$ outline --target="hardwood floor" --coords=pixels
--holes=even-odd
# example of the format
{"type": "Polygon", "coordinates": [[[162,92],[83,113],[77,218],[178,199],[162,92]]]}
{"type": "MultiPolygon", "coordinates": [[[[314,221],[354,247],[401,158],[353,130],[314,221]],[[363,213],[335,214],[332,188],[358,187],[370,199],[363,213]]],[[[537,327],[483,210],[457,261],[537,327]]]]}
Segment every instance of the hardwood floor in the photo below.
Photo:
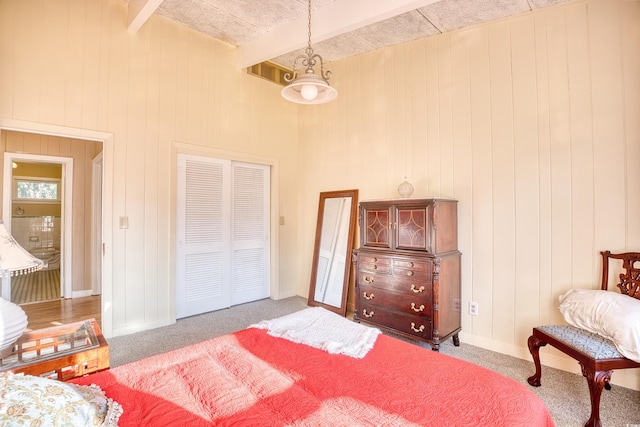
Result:
{"type": "Polygon", "coordinates": [[[34,330],[94,318],[101,325],[101,296],[90,296],[81,298],[67,299],[62,299],[38,303],[23,304],[21,307],[27,315],[28,319],[27,330],[34,330]]]}

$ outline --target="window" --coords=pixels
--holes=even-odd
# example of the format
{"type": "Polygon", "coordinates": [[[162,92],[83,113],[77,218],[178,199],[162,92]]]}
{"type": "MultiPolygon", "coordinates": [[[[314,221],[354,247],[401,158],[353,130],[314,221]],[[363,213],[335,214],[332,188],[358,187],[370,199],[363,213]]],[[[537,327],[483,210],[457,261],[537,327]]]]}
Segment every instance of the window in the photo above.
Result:
{"type": "Polygon", "coordinates": [[[60,180],[47,178],[21,177],[14,177],[14,200],[24,201],[52,203],[60,203],[60,180]]]}

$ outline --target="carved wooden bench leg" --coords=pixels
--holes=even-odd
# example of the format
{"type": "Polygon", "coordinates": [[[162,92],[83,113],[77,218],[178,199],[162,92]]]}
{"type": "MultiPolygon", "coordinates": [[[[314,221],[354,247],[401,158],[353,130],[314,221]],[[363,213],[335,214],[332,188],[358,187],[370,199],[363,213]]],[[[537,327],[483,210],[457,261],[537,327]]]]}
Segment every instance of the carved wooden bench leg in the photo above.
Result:
{"type": "Polygon", "coordinates": [[[599,412],[600,399],[603,388],[609,383],[613,370],[605,371],[594,371],[586,367],[581,362],[582,373],[585,377],[587,381],[589,389],[591,404],[591,414],[589,419],[585,425],[585,427],[601,427],[599,412]]]}
{"type": "Polygon", "coordinates": [[[541,386],[541,366],[539,354],[539,348],[548,344],[533,335],[531,335],[528,340],[528,347],[531,354],[533,358],[536,371],[534,375],[528,378],[527,381],[530,385],[537,387],[541,386]]]}

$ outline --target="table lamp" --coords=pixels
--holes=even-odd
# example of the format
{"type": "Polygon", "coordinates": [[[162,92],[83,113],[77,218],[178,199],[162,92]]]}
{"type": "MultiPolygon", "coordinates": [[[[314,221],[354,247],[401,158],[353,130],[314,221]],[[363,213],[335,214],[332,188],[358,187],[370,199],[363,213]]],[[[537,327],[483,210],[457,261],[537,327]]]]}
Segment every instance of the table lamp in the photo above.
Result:
{"type": "MultiPolygon", "coordinates": [[[[35,257],[22,247],[18,243],[8,231],[4,225],[4,221],[0,221],[0,274],[3,282],[2,291],[2,297],[0,297],[0,351],[10,347],[23,333],[27,326],[28,322],[26,314],[21,307],[3,298],[7,296],[5,292],[10,293],[10,286],[5,286],[5,282],[11,277],[30,273],[39,270],[43,268],[43,261],[35,257]]],[[[8,295],[9,300],[12,297],[8,295]]]]}

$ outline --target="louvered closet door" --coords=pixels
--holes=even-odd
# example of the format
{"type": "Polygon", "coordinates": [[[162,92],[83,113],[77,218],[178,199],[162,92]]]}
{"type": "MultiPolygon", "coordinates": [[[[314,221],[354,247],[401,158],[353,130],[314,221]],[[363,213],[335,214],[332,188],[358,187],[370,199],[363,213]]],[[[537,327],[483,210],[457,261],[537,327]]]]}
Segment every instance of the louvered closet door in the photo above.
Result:
{"type": "Polygon", "coordinates": [[[230,161],[187,155],[178,155],[177,176],[177,204],[176,227],[177,254],[176,273],[176,317],[180,318],[229,307],[230,303],[230,251],[230,235],[229,231],[230,215],[230,161]]]}
{"type": "Polygon", "coordinates": [[[270,205],[270,167],[266,165],[232,162],[232,196],[231,233],[232,285],[231,304],[234,305],[269,297],[270,286],[269,281],[270,274],[269,269],[270,261],[269,257],[270,205]]]}

